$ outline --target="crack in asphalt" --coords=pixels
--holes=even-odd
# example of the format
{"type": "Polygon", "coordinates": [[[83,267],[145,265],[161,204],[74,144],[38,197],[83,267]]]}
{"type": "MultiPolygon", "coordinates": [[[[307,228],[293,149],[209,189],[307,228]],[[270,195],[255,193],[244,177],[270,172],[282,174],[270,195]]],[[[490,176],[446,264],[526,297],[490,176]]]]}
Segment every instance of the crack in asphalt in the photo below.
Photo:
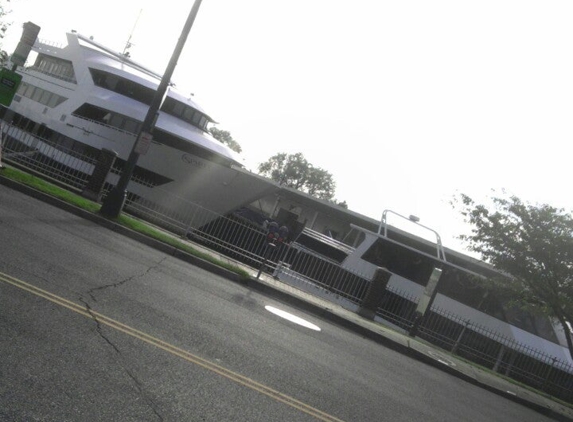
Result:
{"type": "MultiPolygon", "coordinates": [[[[116,361],[132,381],[136,389],[140,395],[145,401],[160,421],[164,420],[162,416],[159,412],[156,404],[151,397],[148,396],[145,391],[143,385],[133,373],[129,369],[121,359],[116,361]]],[[[121,352],[117,346],[103,333],[102,326],[96,315],[94,314],[90,305],[80,296],[80,301],[84,304],[88,313],[96,324],[96,329],[100,337],[106,341],[115,351],[117,355],[121,358],[123,357],[121,352]]]]}
{"type": "MultiPolygon", "coordinates": [[[[158,407],[151,397],[145,392],[143,384],[138,379],[130,370],[122,360],[117,360],[117,362],[132,381],[136,389],[160,421],[164,420],[162,416],[159,412],[158,407]]],[[[95,292],[111,288],[117,287],[135,279],[144,276],[162,264],[167,258],[166,256],[153,266],[148,268],[144,273],[129,277],[116,283],[106,285],[91,289],[87,293],[94,303],[98,301],[95,297],[95,292]]],[[[122,354],[120,350],[104,333],[101,324],[89,303],[85,300],[83,296],[79,296],[79,301],[85,306],[86,310],[96,324],[96,329],[99,335],[105,342],[109,344],[120,358],[122,358],[122,354]]]]}
{"type": "Polygon", "coordinates": [[[168,257],[164,257],[158,262],[154,265],[150,267],[143,273],[138,275],[134,275],[127,278],[118,282],[97,287],[91,289],[86,292],[95,303],[97,300],[94,295],[97,291],[105,290],[111,288],[115,288],[125,284],[133,280],[138,278],[143,277],[148,274],[153,270],[159,267],[164,261],[168,259],[168,257]]]}
{"type": "Polygon", "coordinates": [[[96,324],[96,329],[100,336],[101,337],[111,346],[112,346],[116,353],[121,354],[120,350],[117,347],[103,332],[101,324],[97,317],[93,312],[91,306],[82,298],[84,297],[80,297],[80,301],[85,305],[86,310],[96,324]]]}

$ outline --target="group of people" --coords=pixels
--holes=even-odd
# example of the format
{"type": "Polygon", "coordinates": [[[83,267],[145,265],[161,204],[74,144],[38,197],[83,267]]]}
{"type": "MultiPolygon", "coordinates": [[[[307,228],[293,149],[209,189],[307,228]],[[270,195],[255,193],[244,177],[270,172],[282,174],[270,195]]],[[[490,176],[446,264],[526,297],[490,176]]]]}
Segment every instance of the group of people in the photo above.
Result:
{"type": "Polygon", "coordinates": [[[269,242],[274,244],[275,242],[282,243],[287,241],[289,232],[288,228],[284,225],[279,227],[278,223],[274,221],[265,220],[263,224],[263,229],[267,231],[267,238],[269,242]]]}

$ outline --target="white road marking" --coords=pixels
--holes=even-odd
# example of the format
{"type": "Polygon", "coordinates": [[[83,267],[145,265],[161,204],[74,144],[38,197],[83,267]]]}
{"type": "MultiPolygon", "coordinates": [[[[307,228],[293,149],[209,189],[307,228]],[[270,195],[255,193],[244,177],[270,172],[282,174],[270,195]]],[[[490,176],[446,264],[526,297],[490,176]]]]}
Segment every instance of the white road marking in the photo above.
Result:
{"type": "Polygon", "coordinates": [[[316,325],[309,322],[301,318],[287,312],[271,306],[266,305],[265,308],[268,311],[272,313],[288,320],[292,322],[315,331],[321,331],[321,328],[316,325]]]}

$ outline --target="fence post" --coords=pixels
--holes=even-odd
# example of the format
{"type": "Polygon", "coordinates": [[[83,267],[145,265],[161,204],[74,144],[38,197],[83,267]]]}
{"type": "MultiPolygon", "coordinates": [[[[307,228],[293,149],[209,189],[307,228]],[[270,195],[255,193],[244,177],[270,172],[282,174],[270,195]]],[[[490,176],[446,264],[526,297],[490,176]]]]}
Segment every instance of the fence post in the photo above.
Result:
{"type": "Polygon", "coordinates": [[[362,317],[373,320],[375,318],[376,312],[387,286],[389,280],[392,274],[386,268],[378,267],[375,272],[370,284],[366,295],[360,306],[358,313],[362,317]]]}
{"type": "Polygon", "coordinates": [[[499,372],[499,369],[503,360],[503,358],[505,351],[505,345],[501,344],[501,346],[497,356],[496,361],[494,365],[493,370],[495,372],[499,372]]]}
{"type": "Polygon", "coordinates": [[[263,257],[263,261],[262,261],[257,274],[256,277],[257,281],[259,279],[262,272],[264,268],[267,264],[270,253],[270,252],[276,248],[276,244],[269,242],[267,242],[265,248],[263,257]]]}
{"type": "Polygon", "coordinates": [[[198,209],[198,205],[194,205],[194,206],[191,218],[184,231],[183,237],[189,240],[194,240],[194,235],[192,230],[195,218],[197,214],[198,209]]]}
{"type": "Polygon", "coordinates": [[[556,357],[552,357],[552,362],[549,368],[548,369],[547,374],[543,383],[542,387],[542,391],[545,391],[547,387],[547,385],[550,381],[549,380],[552,373],[554,369],[555,363],[557,359],[556,357]]]}
{"type": "Polygon", "coordinates": [[[456,354],[464,334],[467,330],[470,323],[470,320],[468,319],[465,324],[457,339],[452,348],[451,352],[452,354],[456,354]]]}
{"type": "Polygon", "coordinates": [[[510,358],[506,369],[504,375],[510,377],[511,377],[510,373],[511,373],[513,367],[516,359],[517,359],[517,354],[515,351],[511,351],[510,358]]]}
{"type": "Polygon", "coordinates": [[[118,154],[115,152],[104,148],[100,152],[97,164],[93,172],[89,181],[82,191],[82,196],[87,198],[96,202],[100,202],[103,192],[105,182],[118,154]]]}

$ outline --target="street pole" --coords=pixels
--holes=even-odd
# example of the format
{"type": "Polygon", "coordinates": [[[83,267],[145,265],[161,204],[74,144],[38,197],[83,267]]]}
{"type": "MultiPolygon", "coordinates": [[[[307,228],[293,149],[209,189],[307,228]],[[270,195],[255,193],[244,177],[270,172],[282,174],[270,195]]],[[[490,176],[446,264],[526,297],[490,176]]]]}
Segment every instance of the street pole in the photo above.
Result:
{"type": "Polygon", "coordinates": [[[121,212],[125,203],[127,195],[127,187],[138,160],[140,153],[138,147],[138,143],[148,138],[152,131],[165,96],[173,73],[180,55],[199,9],[202,0],[195,0],[180,37],[156,92],[129,156],[117,185],[112,189],[106,197],[100,210],[101,214],[109,218],[117,218],[121,212]]]}

